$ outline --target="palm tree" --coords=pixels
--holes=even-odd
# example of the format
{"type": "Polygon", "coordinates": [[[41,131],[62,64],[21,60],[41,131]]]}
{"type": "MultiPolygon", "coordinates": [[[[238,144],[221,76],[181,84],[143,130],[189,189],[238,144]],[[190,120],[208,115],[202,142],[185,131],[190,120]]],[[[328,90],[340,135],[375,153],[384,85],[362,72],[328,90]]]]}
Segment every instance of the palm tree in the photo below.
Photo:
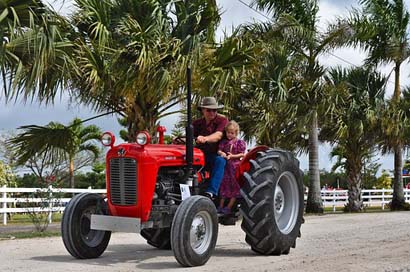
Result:
{"type": "Polygon", "coordinates": [[[290,91],[297,87],[298,76],[294,69],[298,64],[298,58],[294,56],[289,46],[273,35],[271,24],[254,24],[244,26],[238,30],[238,38],[244,44],[239,52],[246,53],[238,63],[243,63],[242,69],[233,70],[231,78],[234,82],[228,82],[223,97],[228,107],[229,116],[234,116],[235,120],[239,123],[245,139],[249,141],[254,140],[259,144],[293,150],[297,150],[302,139],[299,129],[296,116],[289,105],[288,100],[290,91]]]}
{"type": "Polygon", "coordinates": [[[22,95],[24,99],[38,98],[40,102],[52,102],[58,90],[67,89],[73,98],[90,106],[98,112],[115,112],[127,120],[128,138],[133,140],[137,130],[148,129],[152,134],[160,118],[173,113],[167,110],[181,101],[185,79],[185,68],[193,57],[192,52],[200,42],[212,41],[216,26],[219,21],[219,12],[215,0],[199,1],[176,1],[145,0],[141,1],[127,0],[123,1],[111,0],[107,1],[75,0],[76,12],[71,18],[61,17],[49,10],[39,17],[42,24],[34,24],[20,33],[8,46],[17,62],[9,66],[2,63],[2,68],[5,72],[4,82],[8,82],[13,89],[13,95],[22,95]]]}
{"type": "Polygon", "coordinates": [[[15,56],[9,49],[9,44],[13,39],[16,34],[20,32],[23,27],[28,27],[30,24],[30,19],[34,14],[30,11],[39,7],[37,1],[30,0],[24,1],[12,1],[0,0],[0,8],[1,12],[0,19],[0,27],[1,39],[0,54],[1,76],[3,87],[4,95],[7,99],[11,87],[6,84],[9,70],[17,64],[15,56]]]}
{"type": "Polygon", "coordinates": [[[387,79],[371,69],[357,68],[345,69],[338,68],[330,70],[326,78],[330,89],[334,91],[333,99],[338,101],[338,106],[328,114],[327,122],[322,125],[320,135],[322,139],[330,141],[334,145],[333,154],[339,156],[339,162],[343,157],[344,161],[343,165],[346,171],[348,187],[348,203],[345,209],[350,212],[355,211],[360,211],[364,208],[361,197],[362,173],[365,160],[374,152],[379,140],[377,136],[381,128],[380,123],[381,118],[380,113],[384,105],[384,96],[387,79]]]}
{"type": "Polygon", "coordinates": [[[404,120],[400,117],[404,116],[398,111],[398,105],[400,101],[401,90],[400,85],[400,65],[410,57],[409,42],[409,30],[408,30],[410,15],[406,9],[403,0],[382,1],[374,0],[361,0],[362,10],[355,10],[351,12],[350,18],[340,22],[339,27],[346,29],[344,44],[359,46],[368,52],[368,56],[364,63],[371,65],[388,64],[392,63],[394,66],[393,70],[395,75],[394,86],[394,91],[390,105],[388,127],[384,130],[386,140],[384,144],[384,149],[394,151],[394,190],[391,208],[392,210],[403,209],[405,205],[402,176],[402,166],[403,142],[400,138],[401,133],[400,128],[404,120]]]}
{"type": "Polygon", "coordinates": [[[8,144],[16,155],[17,164],[23,165],[31,159],[40,155],[44,157],[44,163],[59,162],[63,160],[68,161],[69,169],[70,186],[74,189],[74,174],[75,170],[97,159],[101,151],[94,142],[100,139],[101,133],[100,129],[93,125],[83,126],[81,119],[76,118],[66,126],[60,123],[52,122],[45,126],[30,125],[20,127],[21,132],[14,137],[8,140],[8,144]]]}
{"type": "Polygon", "coordinates": [[[3,82],[4,94],[6,98],[10,99],[19,95],[26,99],[37,97],[40,102],[48,103],[52,101],[57,93],[65,84],[68,75],[63,71],[70,61],[69,57],[71,50],[70,44],[65,36],[68,32],[65,33],[60,30],[67,27],[67,22],[52,10],[45,5],[39,0],[25,0],[21,1],[13,0],[7,1],[0,1],[0,5],[2,12],[0,18],[0,30],[2,33],[2,38],[0,55],[1,77],[3,82]]]}
{"type": "Polygon", "coordinates": [[[301,60],[294,69],[299,72],[298,81],[298,87],[290,90],[288,102],[293,106],[293,110],[300,120],[301,123],[306,125],[306,131],[308,131],[309,175],[310,180],[308,198],[306,212],[323,213],[323,206],[320,194],[320,181],[318,159],[318,114],[321,110],[320,106],[325,94],[322,87],[322,79],[326,69],[318,62],[318,57],[332,49],[334,40],[338,38],[339,34],[335,32],[322,33],[319,29],[318,22],[318,12],[319,10],[318,1],[314,0],[299,0],[291,1],[269,0],[255,0],[256,6],[261,9],[265,9],[272,14],[276,25],[275,29],[280,38],[285,41],[292,50],[293,54],[297,55],[301,60]]]}

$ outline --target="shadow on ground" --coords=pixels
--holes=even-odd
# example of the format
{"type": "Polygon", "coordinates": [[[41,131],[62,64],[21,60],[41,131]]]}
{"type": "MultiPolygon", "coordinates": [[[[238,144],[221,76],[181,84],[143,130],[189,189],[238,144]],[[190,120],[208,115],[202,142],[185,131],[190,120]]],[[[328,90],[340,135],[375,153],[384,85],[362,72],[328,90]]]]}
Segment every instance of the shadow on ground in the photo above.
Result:
{"type": "MultiPolygon", "coordinates": [[[[67,251],[67,255],[40,256],[31,258],[32,260],[48,262],[54,262],[71,264],[76,263],[83,265],[114,267],[118,264],[130,263],[135,265],[136,268],[147,270],[171,270],[182,269],[175,259],[172,250],[160,250],[145,244],[132,245],[128,244],[126,245],[110,245],[101,257],[94,259],[74,259],[67,251]],[[153,259],[159,259],[156,261],[153,259]]],[[[217,246],[212,257],[219,257],[223,258],[228,257],[239,258],[244,257],[261,256],[256,254],[249,248],[234,249],[223,246],[217,246]]]]}

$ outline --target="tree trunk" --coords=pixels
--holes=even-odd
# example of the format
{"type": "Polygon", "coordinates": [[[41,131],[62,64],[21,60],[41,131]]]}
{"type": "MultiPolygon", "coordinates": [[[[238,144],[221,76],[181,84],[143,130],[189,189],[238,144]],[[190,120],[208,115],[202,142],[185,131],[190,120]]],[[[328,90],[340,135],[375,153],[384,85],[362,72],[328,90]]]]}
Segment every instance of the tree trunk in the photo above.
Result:
{"type": "Polygon", "coordinates": [[[361,177],[360,172],[362,168],[362,164],[359,159],[356,163],[352,162],[352,163],[347,162],[347,166],[346,173],[347,171],[348,193],[348,202],[345,208],[345,211],[352,212],[358,212],[363,210],[363,201],[361,195],[361,177]]]}
{"type": "Polygon", "coordinates": [[[402,146],[400,145],[395,148],[394,157],[394,171],[393,192],[393,196],[391,204],[391,210],[405,210],[407,205],[406,206],[404,195],[403,185],[402,172],[402,146]]]}
{"type": "Polygon", "coordinates": [[[70,187],[73,188],[75,187],[74,180],[74,160],[70,158],[69,174],[70,182],[70,187]]]}
{"type": "Polygon", "coordinates": [[[136,103],[134,103],[132,112],[127,115],[127,142],[135,142],[137,134],[142,131],[147,131],[151,137],[151,141],[155,143],[155,138],[157,126],[157,116],[151,112],[157,110],[147,104],[145,109],[143,109],[136,103]]]}
{"type": "Polygon", "coordinates": [[[318,134],[317,113],[318,112],[314,111],[311,121],[309,131],[309,189],[306,210],[307,213],[323,213],[323,203],[321,198],[320,189],[320,183],[318,150],[318,134]]]}
{"type": "Polygon", "coordinates": [[[401,90],[400,87],[400,69],[401,63],[396,63],[395,66],[395,76],[394,89],[393,98],[392,98],[396,106],[400,101],[401,90]]]}
{"type": "MultiPolygon", "coordinates": [[[[401,143],[394,147],[394,171],[393,192],[393,196],[391,206],[391,210],[405,210],[408,205],[406,205],[405,201],[403,188],[402,169],[402,157],[403,147],[401,143]]],[[[397,107],[400,100],[401,91],[400,88],[400,67],[401,63],[397,62],[395,66],[395,85],[394,92],[393,96],[394,106],[397,107]]]]}

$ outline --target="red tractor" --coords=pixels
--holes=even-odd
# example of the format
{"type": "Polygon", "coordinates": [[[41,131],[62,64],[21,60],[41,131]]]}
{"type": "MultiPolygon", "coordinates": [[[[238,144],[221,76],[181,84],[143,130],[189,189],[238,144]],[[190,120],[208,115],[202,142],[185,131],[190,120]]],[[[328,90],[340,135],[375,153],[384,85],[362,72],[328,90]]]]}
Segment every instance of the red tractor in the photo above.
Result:
{"type": "MultiPolygon", "coordinates": [[[[237,219],[242,219],[241,226],[246,235],[246,241],[254,252],[265,255],[275,255],[288,254],[291,247],[295,247],[303,219],[303,196],[302,173],[299,168],[299,163],[290,152],[261,146],[252,149],[241,162],[237,174],[241,187],[241,197],[234,214],[229,216],[217,214],[216,205],[208,198],[201,196],[202,188],[207,181],[202,170],[205,163],[203,151],[193,147],[192,126],[187,126],[186,145],[163,144],[164,128],[158,128],[159,144],[150,144],[150,135],[146,132],[139,133],[135,143],[125,143],[114,146],[115,138],[111,133],[103,133],[102,144],[111,147],[106,156],[106,182],[107,194],[105,198],[98,194],[86,193],[75,195],[65,209],[61,225],[63,242],[69,253],[76,258],[83,259],[99,257],[105,250],[109,242],[112,231],[140,233],[150,245],[162,249],[172,249],[176,260],[183,266],[199,266],[205,264],[211,256],[216,244],[218,233],[218,223],[232,225],[237,219]]],[[[188,124],[191,123],[191,108],[190,73],[188,69],[188,124]]]]}

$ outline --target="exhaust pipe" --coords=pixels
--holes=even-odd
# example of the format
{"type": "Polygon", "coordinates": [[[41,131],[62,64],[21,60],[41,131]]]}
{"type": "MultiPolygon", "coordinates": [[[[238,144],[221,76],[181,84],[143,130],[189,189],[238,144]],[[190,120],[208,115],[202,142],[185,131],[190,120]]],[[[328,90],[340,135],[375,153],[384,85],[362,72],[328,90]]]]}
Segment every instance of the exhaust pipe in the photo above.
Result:
{"type": "Polygon", "coordinates": [[[192,105],[191,92],[192,92],[191,87],[191,68],[189,67],[188,66],[186,74],[187,78],[187,116],[186,137],[186,160],[188,171],[189,173],[193,173],[193,140],[194,142],[193,135],[192,114],[191,103],[192,105]]]}

